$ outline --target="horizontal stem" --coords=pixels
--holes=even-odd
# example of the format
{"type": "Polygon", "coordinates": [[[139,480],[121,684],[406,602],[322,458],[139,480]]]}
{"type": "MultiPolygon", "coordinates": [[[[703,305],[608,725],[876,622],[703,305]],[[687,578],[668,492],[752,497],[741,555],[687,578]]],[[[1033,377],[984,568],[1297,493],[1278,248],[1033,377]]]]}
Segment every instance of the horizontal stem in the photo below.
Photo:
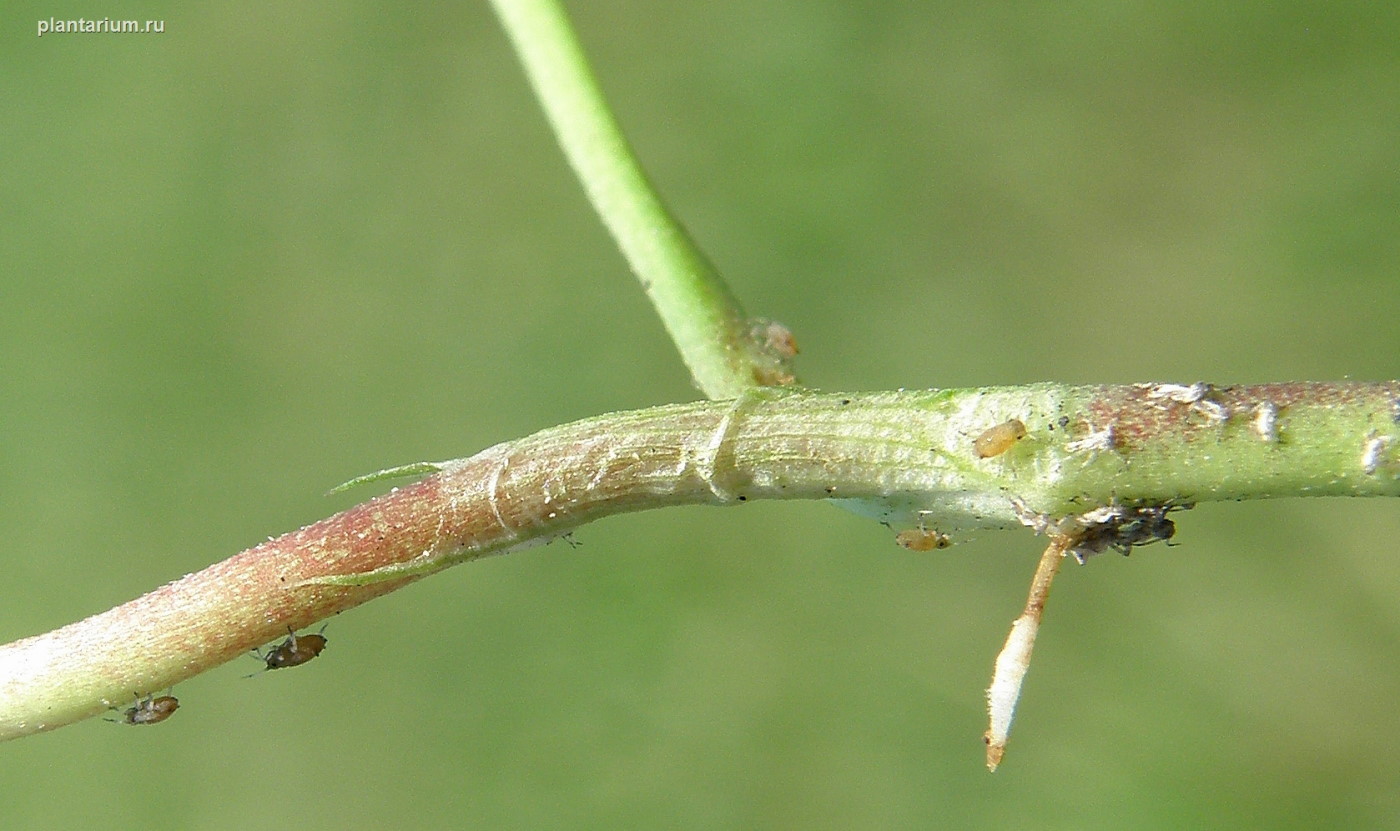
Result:
{"type": "Polygon", "coordinates": [[[1026,509],[1052,516],[1075,514],[1111,501],[1155,503],[1325,495],[1400,496],[1400,382],[1324,384],[1310,383],[1214,388],[1203,385],[1067,386],[1050,384],[965,390],[830,394],[757,389],[735,400],[684,404],[610,414],[546,430],[437,467],[439,472],[240,554],[82,622],[0,647],[0,739],[52,729],[175,684],[270,641],[455,563],[541,544],[590,521],[613,514],[681,504],[731,505],[761,499],[834,499],[896,527],[929,527],[953,535],[964,529],[1017,527],[1026,509]],[[1025,436],[990,456],[983,432],[1013,419],[1023,423],[1025,436]]]}

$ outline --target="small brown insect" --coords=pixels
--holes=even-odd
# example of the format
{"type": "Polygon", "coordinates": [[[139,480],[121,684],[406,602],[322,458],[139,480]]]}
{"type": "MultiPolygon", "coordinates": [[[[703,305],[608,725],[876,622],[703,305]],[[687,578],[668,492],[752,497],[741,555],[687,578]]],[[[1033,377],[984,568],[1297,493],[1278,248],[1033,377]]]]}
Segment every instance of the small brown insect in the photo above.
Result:
{"type": "MultiPolygon", "coordinates": [[[[327,640],[320,632],[299,636],[289,627],[289,637],[277,646],[269,648],[265,654],[254,650],[254,654],[265,663],[265,671],[298,666],[308,662],[318,656],[325,648],[327,640]]],[[[321,632],[325,631],[323,626],[321,632]]]]}
{"type": "Polygon", "coordinates": [[[179,707],[178,699],[169,695],[157,697],[149,695],[143,700],[135,693],[135,705],[124,712],[121,720],[109,719],[109,721],[131,725],[138,725],[155,724],[163,721],[170,717],[179,707]]]}
{"type": "Polygon", "coordinates": [[[981,459],[994,457],[1004,453],[1027,435],[1026,425],[1018,419],[1014,418],[986,430],[974,439],[973,445],[976,456],[981,459]]]}
{"type": "Polygon", "coordinates": [[[947,535],[937,531],[920,528],[902,530],[897,534],[895,540],[897,544],[906,549],[913,551],[925,551],[946,549],[952,545],[951,539],[947,535]]]}

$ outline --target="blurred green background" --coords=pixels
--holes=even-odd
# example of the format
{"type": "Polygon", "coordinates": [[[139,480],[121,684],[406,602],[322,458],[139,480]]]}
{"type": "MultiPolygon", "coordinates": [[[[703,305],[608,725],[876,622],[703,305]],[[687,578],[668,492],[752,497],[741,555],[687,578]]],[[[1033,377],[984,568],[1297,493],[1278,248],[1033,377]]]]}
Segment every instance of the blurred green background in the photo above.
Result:
{"type": "MultiPolygon", "coordinates": [[[[819,503],[673,510],[609,519],[578,532],[578,550],[559,545],[462,567],[331,620],[327,653],[309,668],[248,678],[252,657],[177,686],[180,714],[155,729],[88,722],[0,746],[0,827],[9,828],[803,828],[1026,827],[1064,829],[1400,827],[1400,560],[1400,512],[1392,501],[1297,501],[1201,507],[1179,519],[1181,544],[1067,569],[1058,584],[1003,769],[982,769],[983,687],[1041,549],[1027,534],[990,534],[938,554],[907,553],[880,527],[819,503]]],[[[567,420],[699,396],[556,149],[498,26],[481,2],[434,10],[356,3],[126,4],[122,9],[11,2],[0,38],[0,419],[0,553],[7,565],[0,639],[29,635],[79,619],[369,495],[321,496],[345,478],[402,462],[454,457],[567,420]],[[165,35],[36,35],[36,20],[63,13],[165,19],[165,35]]],[[[1249,381],[1400,377],[1400,10],[1387,4],[719,2],[673,6],[600,0],[570,8],[608,94],[654,179],[750,308],[795,330],[805,382],[830,390],[1062,381],[1249,381]]]]}

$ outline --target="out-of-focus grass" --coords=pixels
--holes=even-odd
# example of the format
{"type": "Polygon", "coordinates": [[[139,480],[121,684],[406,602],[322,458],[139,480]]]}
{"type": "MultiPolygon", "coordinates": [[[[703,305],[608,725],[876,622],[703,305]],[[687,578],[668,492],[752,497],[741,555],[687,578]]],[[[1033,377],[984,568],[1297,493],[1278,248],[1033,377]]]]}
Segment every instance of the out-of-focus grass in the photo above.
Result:
{"type": "MultiPolygon", "coordinates": [[[[982,688],[1040,549],[1024,535],[990,535],[930,556],[898,550],[885,530],[816,504],[680,510],[606,520],[563,545],[460,568],[331,621],[327,653],[307,668],[244,680],[254,661],[181,684],[178,717],[141,731],[95,721],[0,747],[5,827],[208,827],[902,827],[1024,824],[1044,828],[1383,827],[1400,818],[1400,724],[1388,705],[1400,695],[1395,505],[1377,500],[1208,506],[1181,517],[1181,544],[1067,570],[1056,591],[1005,766],[994,778],[981,770],[982,688]]],[[[558,153],[495,24],[478,3],[445,12],[348,3],[140,12],[167,21],[164,36],[34,36],[32,21],[60,10],[21,2],[1,36],[0,361],[0,520],[7,573],[0,637],[20,637],[80,618],[349,503],[319,495],[352,475],[411,460],[455,456],[568,419],[697,396],[558,153]]],[[[807,382],[834,390],[1040,381],[1218,381],[1396,377],[1400,348],[1397,12],[1367,4],[930,4],[824,3],[574,4],[580,33],[648,170],[750,307],[795,329],[807,382]]]]}

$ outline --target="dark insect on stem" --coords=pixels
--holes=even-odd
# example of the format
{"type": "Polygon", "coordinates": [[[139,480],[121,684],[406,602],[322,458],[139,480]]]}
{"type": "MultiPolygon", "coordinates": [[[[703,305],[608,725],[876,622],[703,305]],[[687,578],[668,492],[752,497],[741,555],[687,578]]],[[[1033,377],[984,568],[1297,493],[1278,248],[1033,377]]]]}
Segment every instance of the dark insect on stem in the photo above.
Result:
{"type": "Polygon", "coordinates": [[[1067,550],[1081,565],[1090,556],[1112,548],[1127,557],[1134,547],[1172,539],[1175,533],[1175,523],[1166,515],[1172,511],[1192,508],[1192,503],[1139,506],[1135,507],[1112,505],[1078,516],[1077,521],[1085,527],[1074,538],[1074,544],[1067,550]]]}
{"type": "Polygon", "coordinates": [[[124,711],[120,720],[114,719],[106,719],[109,721],[131,725],[140,725],[155,724],[163,721],[170,717],[179,708],[179,701],[175,697],[168,695],[157,697],[149,695],[143,700],[135,693],[135,706],[124,711]]]}
{"type": "Polygon", "coordinates": [[[327,645],[327,639],[320,633],[324,631],[324,625],[319,632],[299,636],[289,627],[289,637],[280,644],[270,648],[264,654],[254,650],[254,654],[265,663],[265,671],[298,666],[308,662],[318,656],[327,645]]]}

